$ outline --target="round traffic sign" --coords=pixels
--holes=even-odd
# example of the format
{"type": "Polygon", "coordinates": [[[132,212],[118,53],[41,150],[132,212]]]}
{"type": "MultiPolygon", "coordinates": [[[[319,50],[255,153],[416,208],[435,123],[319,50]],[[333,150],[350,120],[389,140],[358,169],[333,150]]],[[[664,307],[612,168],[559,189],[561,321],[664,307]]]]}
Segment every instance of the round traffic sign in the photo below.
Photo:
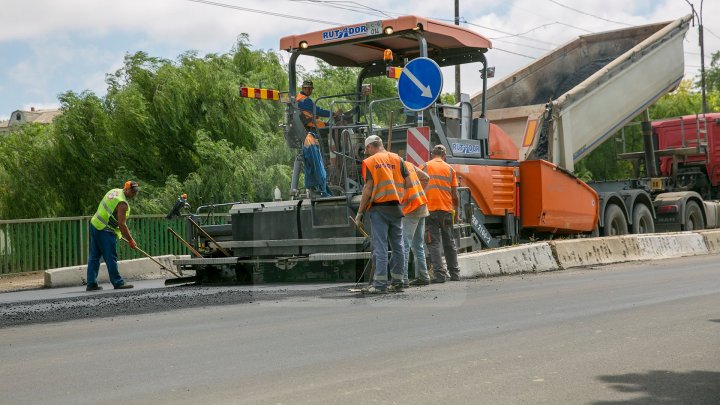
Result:
{"type": "Polygon", "coordinates": [[[443,86],[443,80],[442,73],[439,66],[434,60],[424,57],[420,57],[412,60],[404,67],[398,81],[398,93],[401,103],[409,110],[414,111],[418,111],[426,109],[436,101],[439,96],[443,86]]]}

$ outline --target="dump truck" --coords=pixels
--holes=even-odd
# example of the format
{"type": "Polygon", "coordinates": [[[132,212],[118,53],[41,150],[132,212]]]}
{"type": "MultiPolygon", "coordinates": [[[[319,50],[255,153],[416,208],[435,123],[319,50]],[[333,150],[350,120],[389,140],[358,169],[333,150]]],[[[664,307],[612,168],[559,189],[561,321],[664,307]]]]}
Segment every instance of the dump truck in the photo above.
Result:
{"type": "Polygon", "coordinates": [[[208,225],[200,215],[190,216],[187,235],[201,255],[175,261],[179,269],[195,269],[201,282],[220,280],[247,282],[331,280],[354,281],[369,273],[371,251],[367,236],[351,221],[358,208],[363,182],[360,170],[366,136],[379,134],[388,149],[417,164],[429,158],[429,152],[436,143],[446,146],[448,163],[454,167],[460,179],[460,222],[454,225],[456,244],[461,252],[512,244],[535,237],[624,233],[608,225],[623,215],[623,224],[638,224],[623,197],[633,199],[648,209],[651,220],[656,216],[650,191],[643,188],[606,191],[581,181],[572,172],[572,164],[662,95],[676,87],[682,76],[682,39],[690,18],[686,17],[673,22],[581,37],[487,89],[489,65],[485,54],[493,47],[490,40],[472,30],[414,15],[350,25],[281,38],[279,47],[288,53],[288,92],[280,97],[274,89],[242,88],[245,97],[278,100],[285,103],[284,137],[289,147],[297,150],[288,200],[247,203],[229,203],[229,223],[208,225]],[[420,112],[404,107],[397,97],[374,99],[365,79],[380,76],[394,77],[416,58],[429,58],[440,67],[479,62],[483,89],[469,101],[449,106],[436,101],[420,112]],[[331,110],[344,105],[349,113],[331,118],[324,129],[307,130],[295,95],[299,81],[296,63],[301,55],[315,57],[333,66],[358,68],[354,92],[317,98],[314,102],[331,110]],[[302,151],[310,146],[318,149],[332,196],[322,196],[299,186],[303,169],[314,164],[302,151]],[[657,64],[650,86],[642,86],[628,95],[631,83],[649,79],[642,72],[657,64]],[[596,110],[605,110],[600,118],[595,117],[596,110]]]}
{"type": "MultiPolygon", "coordinates": [[[[646,176],[616,181],[596,181],[587,183],[599,196],[597,233],[604,235],[712,228],[717,227],[717,203],[710,200],[712,187],[717,187],[718,179],[710,179],[715,168],[712,136],[713,116],[701,117],[693,116],[651,123],[646,109],[662,96],[678,86],[684,75],[683,40],[692,16],[685,16],[674,21],[647,25],[581,36],[520,69],[488,89],[486,95],[475,94],[470,102],[477,107],[485,97],[488,106],[487,117],[505,131],[520,148],[520,160],[546,160],[571,173],[576,163],[642,113],[643,120],[644,151],[621,154],[618,158],[645,162],[646,176]]],[[[541,211],[527,214],[547,218],[559,213],[541,211]]],[[[535,185],[543,196],[549,189],[535,185]]],[[[535,218],[521,217],[525,225],[535,218]]]]}

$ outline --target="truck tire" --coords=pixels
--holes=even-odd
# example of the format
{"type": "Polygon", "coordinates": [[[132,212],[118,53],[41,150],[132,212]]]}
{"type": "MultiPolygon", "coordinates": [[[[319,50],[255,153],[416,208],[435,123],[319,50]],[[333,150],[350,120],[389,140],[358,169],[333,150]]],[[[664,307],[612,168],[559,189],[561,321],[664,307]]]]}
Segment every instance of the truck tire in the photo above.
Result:
{"type": "Polygon", "coordinates": [[[638,204],[633,208],[633,213],[632,234],[641,234],[654,233],[655,230],[654,225],[654,221],[650,209],[644,204],[638,204]]]}
{"type": "Polygon", "coordinates": [[[703,214],[698,204],[694,201],[689,201],[686,206],[683,229],[685,231],[689,231],[700,230],[705,229],[705,226],[703,214]]]}
{"type": "Polygon", "coordinates": [[[607,236],[624,235],[628,233],[628,224],[621,208],[615,204],[608,204],[605,211],[603,232],[603,236],[607,236]]]}

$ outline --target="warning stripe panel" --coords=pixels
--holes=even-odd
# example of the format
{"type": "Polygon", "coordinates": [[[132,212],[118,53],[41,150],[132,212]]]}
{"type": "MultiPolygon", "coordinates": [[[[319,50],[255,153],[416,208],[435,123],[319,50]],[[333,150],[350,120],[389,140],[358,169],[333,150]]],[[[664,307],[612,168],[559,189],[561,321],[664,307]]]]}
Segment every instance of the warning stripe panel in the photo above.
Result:
{"type": "Polygon", "coordinates": [[[241,97],[248,98],[253,98],[266,100],[270,100],[279,101],[279,93],[277,90],[265,89],[249,87],[240,87],[240,93],[241,97]]]}
{"type": "Polygon", "coordinates": [[[387,67],[386,71],[387,75],[388,78],[395,79],[399,79],[400,76],[402,72],[402,68],[396,67],[387,67]]]}
{"type": "Polygon", "coordinates": [[[422,166],[425,162],[429,160],[430,134],[429,127],[421,127],[417,128],[409,128],[407,134],[406,160],[417,166],[422,166]]]}

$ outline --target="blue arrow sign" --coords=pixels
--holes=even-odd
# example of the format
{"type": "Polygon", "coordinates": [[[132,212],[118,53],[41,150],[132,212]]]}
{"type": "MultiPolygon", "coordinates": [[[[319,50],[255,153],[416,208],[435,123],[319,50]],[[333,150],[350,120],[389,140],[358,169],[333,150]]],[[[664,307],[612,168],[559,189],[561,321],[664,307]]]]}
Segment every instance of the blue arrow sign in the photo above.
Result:
{"type": "Polygon", "coordinates": [[[398,92],[400,100],[407,110],[418,111],[426,109],[436,101],[439,96],[443,86],[443,78],[440,68],[436,62],[431,59],[423,57],[419,57],[412,60],[404,67],[398,81],[398,92]]]}

